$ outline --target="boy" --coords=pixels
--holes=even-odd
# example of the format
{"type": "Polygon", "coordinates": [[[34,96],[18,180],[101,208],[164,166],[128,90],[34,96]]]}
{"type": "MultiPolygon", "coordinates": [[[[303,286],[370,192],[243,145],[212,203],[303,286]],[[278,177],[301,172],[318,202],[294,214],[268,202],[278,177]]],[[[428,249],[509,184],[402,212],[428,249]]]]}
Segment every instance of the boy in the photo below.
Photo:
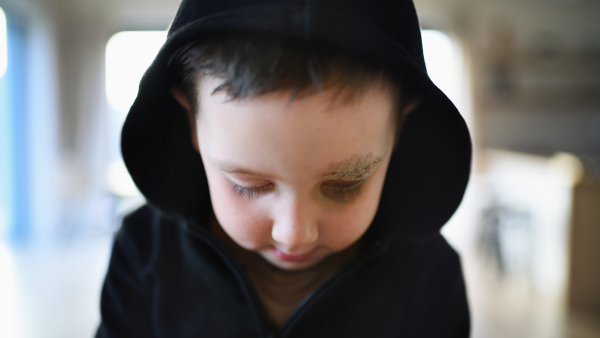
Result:
{"type": "Polygon", "coordinates": [[[142,80],[138,97],[129,114],[122,133],[122,151],[129,172],[149,204],[128,216],[117,236],[102,295],[102,321],[96,337],[468,337],[469,316],[459,259],[438,231],[458,207],[468,180],[471,154],[469,134],[456,108],[430,81],[425,71],[417,17],[411,0],[385,1],[326,0],[318,1],[184,0],[170,29],[168,40],[142,80]]]}

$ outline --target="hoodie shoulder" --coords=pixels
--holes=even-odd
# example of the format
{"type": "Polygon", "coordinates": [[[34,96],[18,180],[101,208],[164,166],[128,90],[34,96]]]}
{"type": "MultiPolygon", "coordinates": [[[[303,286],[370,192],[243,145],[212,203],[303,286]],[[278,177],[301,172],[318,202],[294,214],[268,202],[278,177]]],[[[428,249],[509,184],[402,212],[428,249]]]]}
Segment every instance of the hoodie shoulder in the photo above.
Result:
{"type": "Polygon", "coordinates": [[[153,236],[160,221],[160,216],[147,206],[143,206],[125,217],[121,227],[116,234],[109,265],[102,290],[101,301],[101,309],[102,321],[96,334],[96,338],[121,337],[154,337],[152,326],[148,325],[152,320],[152,299],[153,277],[148,267],[153,264],[155,253],[155,236],[153,236]]]}
{"type": "Polygon", "coordinates": [[[459,255],[440,233],[422,242],[419,247],[418,260],[418,268],[420,272],[414,286],[416,293],[422,295],[419,300],[418,310],[413,313],[413,320],[417,323],[418,333],[416,331],[414,337],[468,337],[470,333],[470,316],[465,284],[459,255]]]}
{"type": "Polygon", "coordinates": [[[160,225],[163,220],[161,216],[150,207],[146,204],[124,217],[121,227],[116,235],[115,241],[115,245],[119,245],[126,252],[136,257],[130,257],[139,264],[144,262],[148,262],[151,258],[154,245],[154,234],[156,234],[160,225]]]}

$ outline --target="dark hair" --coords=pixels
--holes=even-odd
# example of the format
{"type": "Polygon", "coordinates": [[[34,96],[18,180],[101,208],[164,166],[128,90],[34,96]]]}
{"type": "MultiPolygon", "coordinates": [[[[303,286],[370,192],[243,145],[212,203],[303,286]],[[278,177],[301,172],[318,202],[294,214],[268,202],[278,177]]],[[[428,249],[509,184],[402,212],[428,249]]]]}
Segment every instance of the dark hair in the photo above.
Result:
{"type": "Polygon", "coordinates": [[[400,113],[404,104],[410,96],[403,88],[399,80],[391,77],[386,70],[385,65],[333,46],[329,43],[321,42],[308,42],[301,39],[262,34],[233,34],[218,34],[188,43],[176,51],[172,58],[178,68],[182,88],[189,101],[193,113],[198,115],[198,83],[202,75],[210,75],[223,78],[223,82],[213,92],[226,91],[230,99],[253,97],[277,91],[288,90],[292,92],[291,99],[327,89],[337,88],[337,94],[344,94],[344,99],[351,99],[364,91],[366,87],[381,78],[386,85],[390,85],[394,96],[396,110],[400,113]]]}

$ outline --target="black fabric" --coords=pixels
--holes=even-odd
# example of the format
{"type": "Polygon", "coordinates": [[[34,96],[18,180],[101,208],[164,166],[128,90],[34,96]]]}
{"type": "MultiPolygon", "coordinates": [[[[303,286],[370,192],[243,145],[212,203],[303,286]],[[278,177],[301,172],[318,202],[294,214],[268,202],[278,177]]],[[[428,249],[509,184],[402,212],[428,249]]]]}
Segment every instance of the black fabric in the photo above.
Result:
{"type": "Polygon", "coordinates": [[[413,3],[409,0],[262,0],[184,0],[169,30],[168,39],[141,81],[138,96],[127,117],[122,133],[123,158],[134,181],[149,204],[127,217],[116,239],[102,294],[101,304],[102,320],[96,337],[467,337],[469,333],[469,315],[459,258],[438,232],[461,202],[470,175],[471,143],[465,123],[454,105],[430,80],[425,69],[419,26],[413,3]],[[190,129],[185,113],[172,97],[169,88],[176,81],[175,67],[170,61],[174,52],[185,43],[209,34],[229,31],[266,32],[308,40],[329,42],[367,59],[376,59],[389,65],[389,71],[404,79],[421,94],[421,104],[404,122],[399,142],[392,156],[376,217],[363,239],[366,248],[304,301],[279,330],[268,325],[263,308],[244,270],[230,252],[205,229],[211,208],[206,179],[200,155],[192,148],[190,129]]]}
{"type": "Polygon", "coordinates": [[[207,232],[205,228],[192,222],[174,223],[159,215],[149,207],[144,207],[126,218],[117,236],[101,299],[102,322],[96,337],[341,337],[468,337],[470,324],[464,284],[458,256],[439,233],[423,240],[399,239],[375,243],[317,289],[296,311],[280,329],[274,328],[268,323],[262,307],[243,269],[226,248],[207,232]]]}

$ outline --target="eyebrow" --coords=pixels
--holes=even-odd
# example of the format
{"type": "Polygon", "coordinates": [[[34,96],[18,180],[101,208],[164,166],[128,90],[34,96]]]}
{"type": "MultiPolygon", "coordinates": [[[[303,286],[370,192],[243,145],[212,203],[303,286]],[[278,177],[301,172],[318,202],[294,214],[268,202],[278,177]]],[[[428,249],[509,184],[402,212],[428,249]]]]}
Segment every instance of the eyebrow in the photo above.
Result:
{"type": "Polygon", "coordinates": [[[370,153],[366,156],[360,156],[356,155],[349,159],[344,160],[340,162],[334,162],[329,165],[330,170],[334,172],[333,173],[326,175],[324,179],[341,180],[351,181],[356,180],[363,180],[371,176],[377,169],[381,163],[383,158],[379,156],[375,157],[373,153],[370,153]]]}
{"type": "Polygon", "coordinates": [[[237,164],[225,161],[217,160],[213,160],[213,164],[217,167],[222,171],[232,174],[240,174],[256,176],[269,176],[264,173],[256,172],[238,165],[237,164]]]}

